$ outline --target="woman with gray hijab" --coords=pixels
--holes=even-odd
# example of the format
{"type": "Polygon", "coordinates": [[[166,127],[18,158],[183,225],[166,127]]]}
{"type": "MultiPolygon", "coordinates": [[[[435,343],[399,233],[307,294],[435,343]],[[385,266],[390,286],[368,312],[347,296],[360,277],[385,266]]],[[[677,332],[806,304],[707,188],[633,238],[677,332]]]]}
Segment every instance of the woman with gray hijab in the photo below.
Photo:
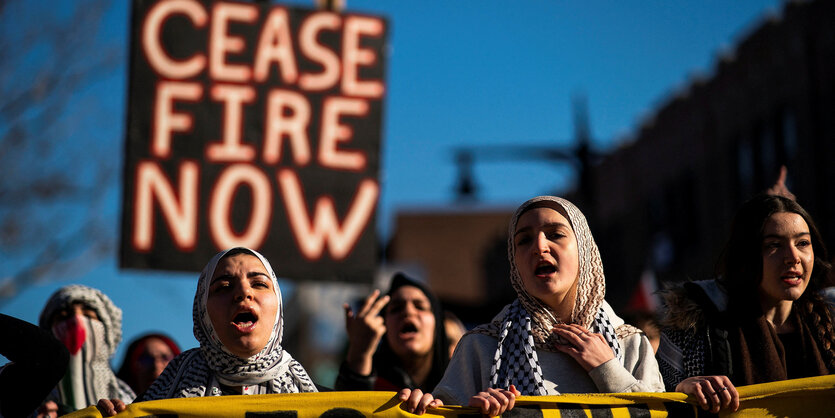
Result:
{"type": "Polygon", "coordinates": [[[627,392],[661,392],[664,387],[650,342],[641,331],[620,319],[604,299],[605,281],[600,255],[583,214],[571,203],[559,197],[540,196],[523,203],[514,214],[509,227],[508,252],[511,268],[511,282],[519,298],[504,308],[493,320],[470,331],[461,339],[443,378],[432,393],[436,399],[430,406],[440,406],[440,402],[478,407],[483,413],[494,416],[512,408],[517,395],[556,395],[564,393],[627,392]]]}

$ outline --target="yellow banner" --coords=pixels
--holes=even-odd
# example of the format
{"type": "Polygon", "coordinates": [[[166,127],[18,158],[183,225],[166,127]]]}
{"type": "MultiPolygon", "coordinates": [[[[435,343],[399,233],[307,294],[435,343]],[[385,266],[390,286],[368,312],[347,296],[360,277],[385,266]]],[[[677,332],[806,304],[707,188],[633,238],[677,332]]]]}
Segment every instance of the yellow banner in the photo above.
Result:
{"type": "MultiPolygon", "coordinates": [[[[317,393],[213,397],[151,401],[132,404],[117,417],[180,417],[308,418],[415,417],[402,409],[393,392],[325,392],[317,393]]],[[[518,418],[595,417],[694,417],[706,414],[683,393],[628,393],[624,394],[572,394],[556,396],[525,396],[517,398],[516,407],[504,416],[518,418]]],[[[741,408],[735,413],[721,413],[720,416],[735,417],[831,417],[835,412],[835,375],[738,387],[741,408]]],[[[453,417],[479,414],[474,408],[458,406],[446,406],[428,411],[425,417],[453,417]]],[[[102,417],[94,406],[66,416],[71,418],[102,417]]]]}

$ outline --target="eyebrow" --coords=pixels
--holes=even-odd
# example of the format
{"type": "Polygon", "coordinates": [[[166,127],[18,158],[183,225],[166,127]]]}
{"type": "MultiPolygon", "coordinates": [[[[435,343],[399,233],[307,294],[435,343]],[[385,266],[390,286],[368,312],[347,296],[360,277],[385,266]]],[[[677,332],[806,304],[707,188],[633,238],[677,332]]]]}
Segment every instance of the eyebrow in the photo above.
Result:
{"type": "MultiPolygon", "coordinates": [[[[269,278],[269,274],[265,272],[256,271],[252,271],[247,273],[247,278],[251,278],[259,276],[264,276],[269,278]]],[[[218,280],[232,278],[230,277],[234,277],[234,275],[227,273],[225,273],[213,278],[210,282],[210,284],[212,284],[218,280]]]]}
{"type": "MultiPolygon", "coordinates": [[[[552,228],[565,227],[570,229],[570,228],[567,224],[560,222],[550,222],[542,225],[537,228],[552,228]]],[[[518,230],[514,233],[514,237],[521,233],[527,232],[533,229],[533,227],[525,227],[518,230]]]]}
{"type": "Polygon", "coordinates": [[[211,279],[210,284],[212,284],[219,280],[223,279],[227,279],[232,276],[230,275],[232,274],[222,274],[220,275],[215,277],[211,279]]]}
{"type": "MultiPolygon", "coordinates": [[[[768,234],[763,236],[763,239],[776,238],[781,238],[785,237],[783,235],[773,234],[768,234]]],[[[806,236],[811,236],[810,232],[800,232],[790,237],[792,238],[796,238],[806,236]]]]}

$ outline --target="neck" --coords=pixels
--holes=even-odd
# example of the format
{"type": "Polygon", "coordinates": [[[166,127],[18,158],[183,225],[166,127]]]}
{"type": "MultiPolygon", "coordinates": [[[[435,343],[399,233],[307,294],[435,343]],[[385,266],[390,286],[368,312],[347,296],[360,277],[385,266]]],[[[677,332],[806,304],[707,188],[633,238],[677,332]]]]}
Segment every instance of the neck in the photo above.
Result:
{"type": "Polygon", "coordinates": [[[576,281],[575,284],[569,291],[562,295],[561,300],[554,300],[544,301],[557,316],[557,319],[565,323],[570,323],[572,319],[572,314],[576,298],[576,281]]]}
{"type": "Polygon", "coordinates": [[[431,349],[428,353],[422,356],[412,356],[411,358],[405,359],[401,358],[400,360],[406,372],[417,386],[423,386],[429,375],[432,367],[433,353],[431,349]]]}
{"type": "Polygon", "coordinates": [[[780,301],[775,304],[773,303],[766,303],[761,301],[761,305],[763,312],[763,316],[774,326],[777,333],[784,333],[794,331],[794,325],[790,320],[793,301],[780,301]]]}
{"type": "Polygon", "coordinates": [[[572,319],[573,303],[573,299],[569,301],[564,300],[561,304],[554,306],[550,306],[557,316],[559,320],[560,320],[566,323],[570,323],[572,319]]]}

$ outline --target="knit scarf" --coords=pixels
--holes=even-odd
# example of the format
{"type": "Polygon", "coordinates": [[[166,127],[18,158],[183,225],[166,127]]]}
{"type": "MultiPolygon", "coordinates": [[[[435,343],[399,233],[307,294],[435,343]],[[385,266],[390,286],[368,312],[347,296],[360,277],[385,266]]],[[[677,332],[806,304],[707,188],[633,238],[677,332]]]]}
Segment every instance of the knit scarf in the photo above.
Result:
{"type": "Polygon", "coordinates": [[[823,360],[812,330],[794,313],[791,317],[797,331],[789,336],[797,342],[796,352],[789,352],[774,329],[763,316],[745,318],[729,329],[729,338],[734,366],[733,375],[734,383],[738,385],[746,385],[784,380],[799,377],[817,376],[831,374],[823,360]],[[795,366],[796,370],[789,370],[788,361],[795,366]],[[797,376],[792,376],[789,372],[794,372],[797,376]]]}
{"type": "Polygon", "coordinates": [[[82,409],[95,404],[102,398],[112,399],[117,398],[129,404],[136,396],[129,386],[116,377],[109,365],[109,361],[121,340],[121,319],[122,313],[105,294],[96,289],[81,285],[70,285],[57,290],[50,298],[41,313],[39,323],[41,328],[50,330],[69,349],[70,359],[67,373],[58,386],[59,402],[73,409],[82,409]],[[74,316],[53,324],[54,316],[61,310],[70,308],[74,303],[81,303],[95,310],[98,319],[92,319],[85,316],[74,316]]]}
{"type": "Polygon", "coordinates": [[[203,270],[199,278],[193,306],[194,335],[200,344],[200,348],[188,350],[173,360],[142,397],[142,401],[148,400],[187,397],[218,396],[232,393],[224,387],[240,387],[243,394],[256,394],[306,392],[317,392],[316,387],[303,367],[287,352],[280,346],[283,334],[283,312],[281,295],[276,275],[268,261],[259,252],[241,247],[223,251],[214,256],[203,270]],[[269,341],[259,353],[249,358],[243,359],[229,352],[220,341],[212,325],[206,306],[211,279],[220,260],[231,250],[241,250],[258,258],[269,273],[278,302],[278,307],[269,341]]]}
{"type": "Polygon", "coordinates": [[[511,282],[517,294],[517,300],[507,306],[491,323],[480,326],[469,332],[491,335],[499,340],[491,369],[490,387],[507,388],[512,383],[524,395],[544,395],[543,377],[536,350],[558,351],[553,345],[564,342],[551,331],[556,324],[565,323],[579,324],[603,335],[616,357],[623,363],[619,339],[638,332],[633,326],[623,326],[615,330],[602,306],[605,289],[605,279],[599,252],[584,216],[573,204],[562,198],[550,196],[541,196],[528,200],[519,207],[511,220],[508,236],[508,256],[511,268],[511,282]],[[562,213],[570,222],[577,240],[579,263],[577,290],[571,317],[567,319],[558,318],[554,310],[526,290],[515,263],[515,244],[513,238],[519,218],[532,207],[547,207],[562,213]]]}

